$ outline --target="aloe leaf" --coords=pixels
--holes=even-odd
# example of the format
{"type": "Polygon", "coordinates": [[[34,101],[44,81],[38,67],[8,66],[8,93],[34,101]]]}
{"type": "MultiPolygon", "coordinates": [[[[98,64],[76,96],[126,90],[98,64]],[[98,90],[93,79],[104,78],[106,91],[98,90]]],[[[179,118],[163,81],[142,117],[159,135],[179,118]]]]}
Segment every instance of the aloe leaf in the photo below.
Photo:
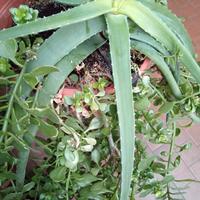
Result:
{"type": "MultiPolygon", "coordinates": [[[[53,66],[57,64],[62,58],[68,54],[80,44],[97,33],[102,31],[106,28],[104,19],[103,17],[99,17],[85,22],[79,23],[61,28],[58,30],[49,38],[42,44],[37,53],[38,55],[37,59],[29,63],[28,62],[27,71],[25,72],[30,72],[37,68],[41,66],[53,66]]],[[[30,92],[30,88],[26,85],[28,84],[23,84],[22,91],[22,93],[24,97],[28,96],[30,92]]]]}
{"type": "Polygon", "coordinates": [[[103,17],[99,17],[94,19],[79,23],[61,28],[48,39],[46,41],[40,48],[37,53],[38,55],[37,59],[29,63],[27,67],[27,72],[31,71],[36,67],[48,65],[53,66],[72,50],[87,39],[91,37],[97,33],[102,31],[105,30],[105,22],[103,17]]]}
{"type": "Polygon", "coordinates": [[[54,73],[50,74],[44,82],[43,87],[39,93],[38,101],[38,105],[40,106],[44,106],[49,104],[51,99],[57,92],[63,83],[66,78],[74,69],[77,65],[81,62],[89,55],[106,42],[106,41],[99,36],[93,36],[93,37],[89,39],[80,45],[57,63],[56,66],[59,71],[54,73]]]}
{"type": "Polygon", "coordinates": [[[167,64],[164,59],[164,55],[161,54],[153,48],[153,47],[139,41],[136,41],[132,40],[131,42],[131,46],[132,48],[137,50],[149,57],[158,67],[159,69],[162,73],[167,81],[172,92],[176,98],[180,99],[182,96],[181,92],[177,83],[173,75],[170,70],[169,66],[167,64]]]}
{"type": "MultiPolygon", "coordinates": [[[[29,156],[30,150],[31,149],[20,149],[18,157],[19,157],[18,161],[17,161],[16,178],[16,183],[17,191],[22,191],[24,184],[25,176],[26,172],[26,168],[29,156]]],[[[32,134],[32,135],[34,138],[37,132],[38,128],[39,127],[32,125],[31,125],[28,130],[28,134],[32,134]]],[[[29,140],[27,141],[29,145],[31,145],[33,141],[34,140],[29,140]]]]}
{"type": "Polygon", "coordinates": [[[193,55],[194,53],[194,51],[192,43],[190,38],[183,24],[180,19],[167,8],[167,7],[157,3],[151,1],[143,0],[142,3],[150,8],[164,23],[166,23],[169,28],[176,34],[178,38],[188,49],[193,55]]]}
{"type": "Polygon", "coordinates": [[[57,2],[69,5],[77,5],[89,2],[90,1],[92,0],[55,0],[53,1],[57,2]]]}
{"type": "Polygon", "coordinates": [[[18,25],[5,30],[0,31],[0,41],[6,40],[18,37],[24,36],[29,34],[33,34],[44,31],[54,29],[68,25],[74,24],[76,23],[85,21],[99,16],[109,12],[112,10],[112,0],[107,0],[102,2],[102,0],[97,0],[79,6],[67,11],[48,17],[44,18],[40,18],[32,22],[27,23],[22,25],[18,25]]]}
{"type": "Polygon", "coordinates": [[[110,45],[114,82],[116,94],[117,106],[119,121],[120,134],[121,152],[121,163],[122,167],[121,178],[121,189],[120,200],[127,200],[129,199],[131,179],[132,175],[134,159],[135,133],[135,128],[134,110],[132,92],[131,74],[130,51],[130,46],[128,25],[126,17],[121,15],[113,15],[109,14],[107,17],[110,45]]]}
{"type": "Polygon", "coordinates": [[[149,8],[143,5],[141,2],[133,0],[127,0],[126,3],[122,4],[118,11],[119,12],[125,14],[129,17],[139,26],[155,38],[162,44],[171,52],[177,52],[177,49],[180,53],[180,60],[189,71],[198,83],[200,83],[200,68],[199,66],[194,59],[192,55],[178,38],[175,33],[173,33],[169,27],[149,8]]]}
{"type": "Polygon", "coordinates": [[[154,38],[150,35],[140,28],[135,28],[133,32],[130,33],[130,38],[134,40],[135,41],[141,42],[146,44],[146,45],[150,46],[160,53],[166,56],[169,56],[170,54],[164,46],[154,38]]]}

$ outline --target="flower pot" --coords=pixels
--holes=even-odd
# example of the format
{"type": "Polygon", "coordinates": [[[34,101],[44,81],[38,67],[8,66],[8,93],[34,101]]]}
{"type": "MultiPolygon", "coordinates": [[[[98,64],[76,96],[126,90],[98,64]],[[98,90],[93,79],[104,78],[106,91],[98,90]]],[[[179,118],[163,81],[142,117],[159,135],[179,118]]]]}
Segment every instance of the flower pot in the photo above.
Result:
{"type": "Polygon", "coordinates": [[[12,20],[11,15],[9,11],[9,9],[13,7],[17,7],[21,4],[25,3],[28,0],[0,0],[0,29],[6,28],[11,26],[12,24],[12,20]]]}
{"type": "MultiPolygon", "coordinates": [[[[141,65],[140,68],[140,74],[141,76],[145,74],[145,71],[149,70],[152,66],[152,61],[149,59],[147,57],[141,65]]],[[[155,72],[151,74],[151,78],[162,79],[162,76],[160,72],[158,71],[155,72]]]]}

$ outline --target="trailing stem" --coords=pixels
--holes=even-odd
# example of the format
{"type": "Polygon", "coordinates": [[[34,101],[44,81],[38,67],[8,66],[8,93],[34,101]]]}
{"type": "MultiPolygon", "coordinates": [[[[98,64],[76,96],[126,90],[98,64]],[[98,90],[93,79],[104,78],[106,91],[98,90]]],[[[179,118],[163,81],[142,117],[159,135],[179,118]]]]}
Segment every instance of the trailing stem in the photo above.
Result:
{"type": "MultiPolygon", "coordinates": [[[[174,121],[172,122],[172,126],[173,132],[171,138],[170,146],[168,159],[166,171],[166,175],[169,174],[171,162],[172,162],[173,153],[175,144],[176,130],[176,122],[174,121]]],[[[168,187],[170,187],[168,183],[167,188],[167,194],[168,200],[171,200],[170,193],[170,188],[168,187]]]]}
{"type": "MultiPolygon", "coordinates": [[[[11,95],[9,102],[7,111],[5,117],[3,126],[2,131],[3,132],[7,132],[8,124],[12,109],[15,96],[17,92],[21,82],[26,69],[26,65],[23,66],[25,67],[23,67],[17,80],[11,95]]],[[[2,136],[0,139],[0,142],[2,142],[3,138],[2,136]]]]}

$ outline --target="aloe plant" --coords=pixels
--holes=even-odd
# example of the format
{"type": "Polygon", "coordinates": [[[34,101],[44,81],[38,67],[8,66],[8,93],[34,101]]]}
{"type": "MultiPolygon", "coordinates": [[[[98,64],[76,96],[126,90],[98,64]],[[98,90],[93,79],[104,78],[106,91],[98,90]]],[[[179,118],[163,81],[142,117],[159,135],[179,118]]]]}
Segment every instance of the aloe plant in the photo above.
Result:
{"type": "MultiPolygon", "coordinates": [[[[169,57],[174,54],[179,53],[179,60],[182,64],[192,75],[197,82],[200,83],[200,69],[194,58],[191,42],[180,20],[174,15],[163,5],[157,2],[146,0],[95,0],[93,1],[67,0],[58,1],[64,3],[71,5],[79,5],[67,11],[45,18],[40,18],[31,22],[0,31],[0,44],[4,41],[48,30],[59,29],[48,39],[47,39],[39,49],[37,59],[30,62],[26,65],[26,74],[41,66],[48,65],[57,67],[59,71],[51,74],[43,81],[43,87],[39,92],[37,105],[41,107],[48,106],[51,98],[55,95],[65,78],[75,67],[79,63],[86,57],[105,42],[105,40],[95,35],[103,31],[108,31],[113,72],[118,112],[120,131],[121,153],[121,188],[120,199],[123,200],[129,199],[130,192],[131,178],[134,161],[134,149],[135,139],[134,128],[135,124],[134,117],[134,110],[132,92],[131,70],[130,59],[130,47],[135,48],[150,57],[159,67],[167,81],[175,97],[180,99],[182,94],[173,70],[170,65],[163,57],[169,57]]],[[[32,88],[23,81],[21,83],[23,99],[30,95],[32,88]]],[[[27,151],[20,156],[23,158],[28,156],[27,151]]],[[[25,167],[26,163],[19,163],[25,167]]],[[[20,171],[23,171],[23,167],[19,167],[20,171]]],[[[23,184],[23,179],[20,183],[23,184]]],[[[6,115],[9,117],[10,113],[6,115]]],[[[42,81],[41,75],[40,80],[42,81]]]]}

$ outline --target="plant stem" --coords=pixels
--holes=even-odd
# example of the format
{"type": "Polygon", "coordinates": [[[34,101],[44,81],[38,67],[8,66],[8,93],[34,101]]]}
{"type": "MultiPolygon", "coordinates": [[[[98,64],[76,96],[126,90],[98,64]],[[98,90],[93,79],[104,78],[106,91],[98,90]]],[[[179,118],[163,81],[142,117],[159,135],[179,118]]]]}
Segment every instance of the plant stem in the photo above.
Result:
{"type": "MultiPolygon", "coordinates": [[[[17,80],[11,95],[9,102],[7,111],[5,117],[3,126],[2,131],[2,132],[6,132],[8,127],[8,123],[11,113],[13,105],[14,99],[15,96],[17,92],[19,87],[24,74],[26,69],[26,65],[23,66],[25,67],[23,67],[17,80]]],[[[2,142],[3,138],[2,136],[0,139],[0,142],[2,142]]]]}
{"type": "Polygon", "coordinates": [[[149,121],[145,113],[143,111],[142,113],[145,120],[153,131],[158,134],[159,134],[159,130],[158,132],[154,127],[149,121]]]}
{"type": "Polygon", "coordinates": [[[171,160],[172,160],[172,156],[174,148],[175,143],[176,129],[176,124],[174,121],[172,124],[173,128],[173,132],[171,140],[169,154],[167,168],[167,174],[169,172],[171,160]]]}
{"type": "Polygon", "coordinates": [[[69,191],[69,184],[71,176],[71,171],[69,170],[66,184],[66,200],[69,200],[68,189],[69,191]]]}
{"type": "MultiPolygon", "coordinates": [[[[173,132],[171,140],[169,153],[167,167],[166,175],[169,174],[170,167],[172,159],[174,147],[175,145],[176,129],[176,123],[174,120],[172,123],[173,132]]],[[[169,183],[167,186],[167,194],[168,200],[171,200],[170,193],[169,183]]]]}
{"type": "Polygon", "coordinates": [[[135,200],[135,195],[134,197],[135,193],[135,183],[133,183],[133,185],[131,195],[130,200],[135,200]]]}
{"type": "Polygon", "coordinates": [[[161,93],[154,85],[150,83],[150,87],[154,90],[155,90],[155,91],[160,97],[164,102],[168,102],[167,101],[163,95],[161,93]]]}

